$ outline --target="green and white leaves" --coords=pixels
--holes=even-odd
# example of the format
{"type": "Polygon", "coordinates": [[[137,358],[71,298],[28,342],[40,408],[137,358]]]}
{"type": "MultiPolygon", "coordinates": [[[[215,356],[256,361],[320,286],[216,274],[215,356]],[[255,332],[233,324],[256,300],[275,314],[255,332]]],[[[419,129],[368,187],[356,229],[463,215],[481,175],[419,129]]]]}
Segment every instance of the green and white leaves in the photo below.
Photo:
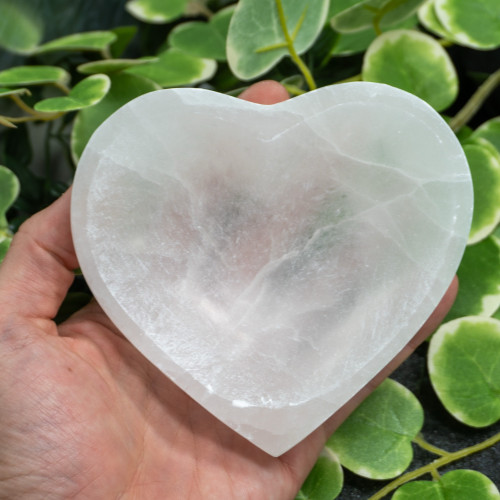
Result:
{"type": "Polygon", "coordinates": [[[469,244],[473,244],[487,237],[496,227],[500,221],[500,154],[490,142],[480,138],[476,138],[471,141],[466,143],[463,148],[467,158],[471,172],[473,182],[474,194],[474,209],[471,229],[469,237],[469,244]]]}
{"type": "Polygon", "coordinates": [[[106,118],[123,105],[136,97],[151,91],[161,88],[150,80],[137,76],[124,73],[119,73],[114,75],[110,76],[111,86],[105,97],[97,104],[91,107],[82,109],[77,115],[73,129],[71,139],[71,148],[73,157],[76,163],[89,139],[92,134],[95,130],[106,118]]]}
{"type": "Polygon", "coordinates": [[[336,498],[342,490],[343,484],[343,470],[335,454],[327,447],[325,447],[301,488],[295,499],[296,500],[332,500],[336,498]]]}
{"type": "Polygon", "coordinates": [[[42,39],[43,31],[43,26],[32,6],[25,1],[15,0],[0,0],[0,46],[15,53],[25,54],[29,54],[35,49],[42,39]]]}
{"type": "Polygon", "coordinates": [[[217,66],[215,61],[211,59],[203,59],[189,55],[177,49],[168,49],[158,55],[158,61],[151,64],[130,68],[125,72],[132,74],[148,78],[162,87],[171,87],[187,85],[192,85],[210,79],[215,73],[217,66]]]}
{"type": "Polygon", "coordinates": [[[458,93],[458,78],[452,62],[445,50],[430,36],[412,30],[394,30],[379,36],[366,52],[363,64],[362,75],[364,80],[388,84],[410,92],[426,101],[438,111],[445,109],[454,101],[458,93]]]}
{"type": "Polygon", "coordinates": [[[393,380],[387,379],[357,408],[330,438],[328,445],[339,458],[341,464],[358,475],[374,479],[386,479],[394,477],[402,473],[409,465],[413,457],[411,442],[420,431],[423,424],[423,409],[414,395],[403,386],[393,380]]]}
{"type": "Polygon", "coordinates": [[[152,57],[150,58],[146,57],[141,59],[107,59],[85,63],[80,65],[77,67],[78,71],[84,74],[93,74],[102,73],[107,74],[114,73],[137,66],[158,62],[158,58],[152,57]]]}
{"type": "Polygon", "coordinates": [[[227,42],[227,55],[229,64],[232,71],[237,77],[243,80],[249,80],[257,77],[268,71],[286,55],[290,54],[290,41],[297,54],[302,54],[312,45],[319,34],[325,22],[329,2],[325,0],[240,0],[235,11],[230,24],[227,42]],[[287,41],[284,29],[291,38],[287,41]],[[283,8],[281,17],[279,6],[283,8]]]}
{"type": "Polygon", "coordinates": [[[110,81],[108,76],[102,74],[98,74],[87,77],[72,88],[68,96],[50,98],[39,102],[35,106],[35,110],[49,113],[74,111],[94,105],[101,101],[108,91],[110,86],[110,81]]]}
{"type": "Polygon", "coordinates": [[[465,317],[443,324],[438,330],[431,340],[428,355],[428,365],[431,382],[439,398],[448,411],[458,420],[473,427],[485,427],[500,420],[500,365],[499,361],[500,343],[500,321],[491,318],[465,317]]]}
{"type": "Polygon", "coordinates": [[[472,315],[481,316],[491,316],[500,306],[500,241],[494,234],[476,244],[467,247],[457,273],[460,285],[457,297],[448,315],[447,320],[455,319],[459,317],[472,315]]]}
{"type": "Polygon", "coordinates": [[[428,0],[418,9],[418,17],[423,26],[428,30],[445,39],[450,40],[453,38],[451,34],[445,28],[437,16],[435,9],[434,0],[428,0]]]}
{"type": "Polygon", "coordinates": [[[500,500],[500,495],[498,490],[491,480],[479,472],[472,470],[454,470],[445,474],[437,481],[415,481],[404,485],[397,490],[391,500],[444,500],[448,499],[457,500],[500,500]]]}
{"type": "Polygon", "coordinates": [[[92,31],[88,32],[80,33],[70,35],[50,41],[38,47],[34,52],[39,54],[56,51],[105,51],[117,39],[117,35],[110,31],[92,31]]]}
{"type": "Polygon", "coordinates": [[[128,12],[138,19],[145,22],[159,24],[165,23],[178,17],[183,13],[188,0],[132,0],[125,5],[128,12]]]}
{"type": "Polygon", "coordinates": [[[500,3],[496,0],[479,0],[473,2],[469,0],[429,0],[418,10],[419,19],[426,28],[444,38],[465,46],[483,50],[495,48],[500,46],[500,3]]]}
{"type": "Polygon", "coordinates": [[[491,49],[500,46],[500,2],[497,0],[434,0],[435,12],[439,20],[447,32],[451,33],[453,40],[463,45],[479,49],[491,49]]]}
{"type": "Polygon", "coordinates": [[[10,68],[0,72],[0,85],[5,86],[24,86],[50,84],[67,84],[70,79],[70,75],[62,68],[54,66],[37,66],[19,66],[10,68]]]}
{"type": "Polygon", "coordinates": [[[196,57],[214,59],[221,61],[226,61],[226,39],[228,34],[229,26],[234,10],[233,6],[221,10],[211,18],[209,22],[194,21],[180,24],[172,30],[169,36],[169,41],[172,46],[189,54],[196,57]]]}
{"type": "Polygon", "coordinates": [[[496,117],[484,123],[472,134],[472,138],[481,138],[486,140],[490,142],[497,150],[500,154],[500,117],[496,117]]]}
{"type": "Polygon", "coordinates": [[[418,8],[422,4],[424,0],[349,0],[342,2],[332,2],[331,14],[334,14],[330,21],[333,28],[340,32],[354,32],[366,29],[372,27],[380,28],[390,26],[411,16],[418,8]],[[341,4],[341,6],[336,6],[336,4],[341,4]]]}
{"type": "Polygon", "coordinates": [[[15,89],[5,88],[0,88],[0,97],[5,97],[13,95],[30,95],[30,91],[26,88],[19,88],[15,89]]]}
{"type": "Polygon", "coordinates": [[[12,235],[9,229],[6,217],[6,213],[19,195],[20,187],[18,179],[10,169],[0,165],[0,264],[3,259],[11,243],[12,235]]]}

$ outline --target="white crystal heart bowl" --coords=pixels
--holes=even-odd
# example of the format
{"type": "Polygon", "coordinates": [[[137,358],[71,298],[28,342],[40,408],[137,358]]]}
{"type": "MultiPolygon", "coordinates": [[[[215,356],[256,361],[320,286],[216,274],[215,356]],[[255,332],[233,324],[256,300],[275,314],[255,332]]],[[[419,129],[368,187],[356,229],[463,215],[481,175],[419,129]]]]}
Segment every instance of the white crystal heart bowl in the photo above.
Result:
{"type": "Polygon", "coordinates": [[[100,126],[87,145],[77,169],[72,196],[72,228],[75,247],[83,273],[98,302],[123,334],[160,370],[212,414],[269,454],[277,456],[296,445],[354,395],[403,348],[434,310],[450,283],[464,251],[472,214],[472,186],[467,162],[457,139],[440,116],[420,99],[403,91],[375,83],[352,83],[326,87],[272,106],[259,105],[202,89],[168,89],[146,94],[125,105],[100,126]]]}

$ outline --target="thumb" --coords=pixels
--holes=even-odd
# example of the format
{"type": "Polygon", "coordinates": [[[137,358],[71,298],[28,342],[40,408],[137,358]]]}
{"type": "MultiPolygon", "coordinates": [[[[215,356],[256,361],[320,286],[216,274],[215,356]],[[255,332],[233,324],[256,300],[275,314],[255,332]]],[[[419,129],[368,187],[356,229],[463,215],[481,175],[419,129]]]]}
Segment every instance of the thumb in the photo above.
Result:
{"type": "Polygon", "coordinates": [[[72,242],[70,223],[70,208],[71,190],[68,190],[63,196],[47,208],[28,219],[14,236],[11,246],[0,268],[0,302],[3,314],[15,313],[28,318],[52,319],[56,314],[73,280],[73,271],[78,265],[72,242]]]}

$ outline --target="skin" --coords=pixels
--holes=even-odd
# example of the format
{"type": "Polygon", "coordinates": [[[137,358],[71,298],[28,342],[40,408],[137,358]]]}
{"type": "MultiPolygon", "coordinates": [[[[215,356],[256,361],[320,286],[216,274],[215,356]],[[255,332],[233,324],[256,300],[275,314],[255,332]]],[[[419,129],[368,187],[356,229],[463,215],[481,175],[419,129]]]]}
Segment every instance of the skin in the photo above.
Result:
{"type": "MultiPolygon", "coordinates": [[[[70,231],[70,190],[51,206],[29,219],[20,229],[0,270],[0,479],[0,499],[152,499],[291,499],[299,489],[329,436],[357,405],[438,326],[453,302],[457,289],[456,279],[432,316],[403,351],[366,387],[319,428],[286,454],[276,459],[261,451],[221,423],[173,384],[135,349],[113,325],[94,301],[59,326],[52,321],[73,280],[73,269],[78,267],[70,231]]],[[[241,97],[251,101],[271,104],[288,98],[285,89],[275,82],[259,82],[243,93],[241,97]]]]}

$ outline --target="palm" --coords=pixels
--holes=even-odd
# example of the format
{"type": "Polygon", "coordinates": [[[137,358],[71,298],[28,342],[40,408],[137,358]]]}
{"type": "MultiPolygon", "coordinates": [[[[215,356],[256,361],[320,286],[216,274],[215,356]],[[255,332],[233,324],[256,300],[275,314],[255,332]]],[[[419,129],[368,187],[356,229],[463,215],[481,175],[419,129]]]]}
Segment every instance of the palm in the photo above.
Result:
{"type": "MultiPolygon", "coordinates": [[[[10,365],[9,380],[2,378],[2,382],[10,385],[13,398],[6,398],[7,406],[0,415],[16,415],[16,421],[0,423],[21,431],[29,429],[21,446],[10,454],[11,466],[20,477],[25,477],[34,471],[46,471],[47,477],[37,478],[38,484],[32,486],[38,490],[44,482],[58,478],[58,491],[51,489],[56,498],[117,498],[121,495],[142,498],[291,498],[299,486],[325,438],[321,430],[310,439],[279,459],[273,458],[255,448],[218,421],[187,396],[146,360],[116,331],[96,304],[92,304],[60,327],[59,336],[36,331],[37,340],[21,349],[15,349],[10,365]],[[30,442],[37,448],[34,461],[33,448],[25,446],[30,442]],[[17,399],[16,394],[23,394],[22,400],[17,399]]],[[[26,329],[34,328],[27,322],[26,329]]]]}
{"type": "MultiPolygon", "coordinates": [[[[57,328],[53,320],[73,280],[73,271],[78,265],[72,243],[69,219],[70,192],[49,208],[29,220],[17,234],[0,271],[0,499],[109,499],[114,498],[173,499],[281,499],[292,498],[310,469],[327,437],[349,412],[437,326],[450,307],[456,291],[456,282],[427,323],[404,350],[366,387],[322,426],[285,455],[275,459],[256,448],[213,417],[172,383],[128,343],[94,302],[57,328]]],[[[276,103],[286,97],[286,91],[277,84],[263,82],[251,87],[243,97],[257,102],[276,103]]]]}

